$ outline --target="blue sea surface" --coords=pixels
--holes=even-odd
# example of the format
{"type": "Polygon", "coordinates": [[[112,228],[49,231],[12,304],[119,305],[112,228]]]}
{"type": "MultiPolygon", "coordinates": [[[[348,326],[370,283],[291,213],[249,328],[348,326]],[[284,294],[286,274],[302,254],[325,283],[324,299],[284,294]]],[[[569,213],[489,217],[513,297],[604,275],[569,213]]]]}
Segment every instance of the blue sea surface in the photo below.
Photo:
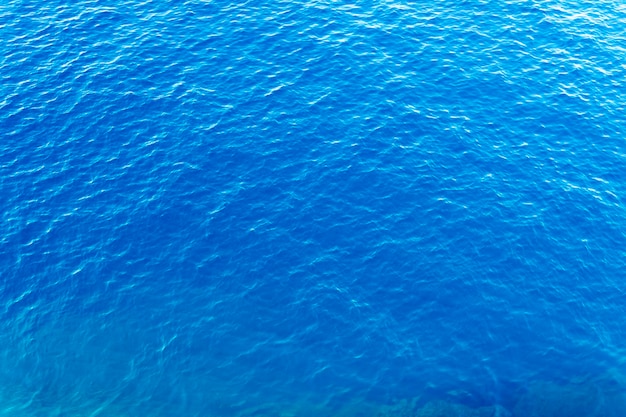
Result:
{"type": "Polygon", "coordinates": [[[626,409],[626,5],[616,1],[530,0],[411,1],[407,0],[193,0],[173,2],[158,0],[5,0],[0,11],[0,416],[402,417],[624,417],[626,409]]]}

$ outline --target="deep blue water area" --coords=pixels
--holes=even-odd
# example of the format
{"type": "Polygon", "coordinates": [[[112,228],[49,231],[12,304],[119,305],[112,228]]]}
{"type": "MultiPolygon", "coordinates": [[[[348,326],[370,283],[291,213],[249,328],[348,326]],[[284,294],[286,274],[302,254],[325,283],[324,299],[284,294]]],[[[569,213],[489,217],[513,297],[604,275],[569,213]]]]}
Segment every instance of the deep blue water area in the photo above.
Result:
{"type": "Polygon", "coordinates": [[[0,10],[0,416],[111,416],[572,417],[624,417],[626,406],[626,6],[616,1],[545,0],[541,1],[269,0],[114,1],[6,0],[0,10]]]}

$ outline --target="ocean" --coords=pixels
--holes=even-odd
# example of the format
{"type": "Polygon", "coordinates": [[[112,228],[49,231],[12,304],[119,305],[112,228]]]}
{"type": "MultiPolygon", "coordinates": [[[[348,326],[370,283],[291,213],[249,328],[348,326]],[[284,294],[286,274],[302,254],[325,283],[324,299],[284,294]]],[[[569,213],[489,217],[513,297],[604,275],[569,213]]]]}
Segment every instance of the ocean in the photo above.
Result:
{"type": "Polygon", "coordinates": [[[6,0],[0,8],[0,416],[145,417],[624,417],[626,406],[626,5],[615,1],[531,0],[410,1],[406,0],[192,0],[176,2],[157,0],[6,0]]]}

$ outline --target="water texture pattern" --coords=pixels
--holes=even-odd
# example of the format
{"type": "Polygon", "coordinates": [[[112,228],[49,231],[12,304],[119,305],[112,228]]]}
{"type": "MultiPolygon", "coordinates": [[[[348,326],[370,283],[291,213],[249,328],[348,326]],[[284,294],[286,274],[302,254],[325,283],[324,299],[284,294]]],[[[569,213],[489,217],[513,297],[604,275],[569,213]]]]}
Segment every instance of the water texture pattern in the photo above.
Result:
{"type": "Polygon", "coordinates": [[[109,1],[7,0],[0,7],[0,312],[0,416],[405,416],[622,417],[626,412],[626,205],[626,8],[621,2],[557,0],[534,1],[274,0],[109,1]]]}

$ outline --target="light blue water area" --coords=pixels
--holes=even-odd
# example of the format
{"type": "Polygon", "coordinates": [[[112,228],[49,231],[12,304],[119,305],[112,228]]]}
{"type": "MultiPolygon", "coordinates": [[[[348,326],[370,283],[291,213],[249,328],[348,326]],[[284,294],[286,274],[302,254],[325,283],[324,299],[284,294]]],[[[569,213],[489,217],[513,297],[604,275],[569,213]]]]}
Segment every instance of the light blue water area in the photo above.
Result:
{"type": "Polygon", "coordinates": [[[0,225],[0,415],[15,416],[401,416],[622,417],[626,411],[625,346],[626,184],[626,93],[626,7],[615,2],[555,1],[238,1],[9,1],[0,6],[0,225]]]}

